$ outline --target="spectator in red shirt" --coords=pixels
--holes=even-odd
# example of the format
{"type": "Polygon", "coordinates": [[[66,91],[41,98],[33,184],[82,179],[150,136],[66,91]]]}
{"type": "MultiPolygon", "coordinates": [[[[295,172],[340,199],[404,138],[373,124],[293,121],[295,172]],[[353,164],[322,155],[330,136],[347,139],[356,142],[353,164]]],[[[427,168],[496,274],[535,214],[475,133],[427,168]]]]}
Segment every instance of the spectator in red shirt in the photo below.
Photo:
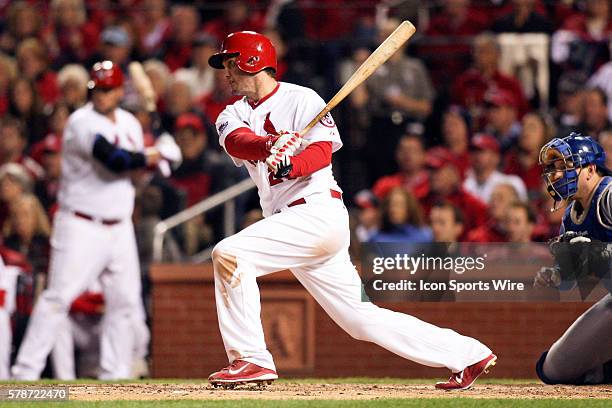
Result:
{"type": "Polygon", "coordinates": [[[463,73],[454,82],[451,94],[454,103],[467,107],[475,123],[475,130],[481,130],[483,124],[484,98],[488,90],[504,90],[512,94],[520,116],[530,110],[529,105],[525,97],[519,81],[513,77],[500,72],[498,67],[500,55],[499,47],[495,36],[489,33],[484,33],[477,36],[474,41],[474,66],[463,73]]]}
{"type": "Polygon", "coordinates": [[[425,162],[425,150],[422,138],[419,135],[407,133],[399,140],[395,156],[398,167],[398,172],[392,175],[384,176],[377,180],[372,189],[372,191],[379,200],[383,200],[392,189],[397,187],[401,187],[412,193],[418,198],[424,197],[428,190],[428,180],[429,176],[424,166],[425,162]]]}
{"type": "Polygon", "coordinates": [[[60,92],[57,81],[57,74],[48,68],[48,56],[47,50],[41,41],[34,38],[30,38],[20,43],[17,48],[17,59],[19,72],[27,79],[34,83],[38,94],[41,98],[44,104],[50,105],[56,102],[60,95],[60,92]]]}
{"type": "Polygon", "coordinates": [[[486,223],[481,225],[468,233],[466,237],[468,242],[508,242],[506,227],[506,218],[508,210],[513,203],[519,201],[518,195],[514,187],[510,184],[501,183],[497,185],[494,189],[489,200],[487,213],[488,219],[486,223]]]}
{"type": "Polygon", "coordinates": [[[138,28],[140,39],[140,51],[143,56],[153,56],[157,54],[163,43],[167,38],[170,32],[170,20],[167,14],[167,5],[165,0],[146,0],[142,2],[142,12],[135,17],[138,19],[138,28]]]}
{"type": "Polygon", "coordinates": [[[67,63],[85,62],[92,56],[98,44],[99,27],[94,23],[87,20],[87,14],[83,0],[56,0],[51,3],[50,16],[50,21],[43,34],[43,38],[49,50],[50,59],[54,62],[55,66],[61,66],[67,63]]]}
{"type": "Polygon", "coordinates": [[[169,69],[173,72],[179,68],[188,66],[192,51],[192,44],[195,38],[200,22],[199,15],[195,7],[183,4],[174,6],[171,13],[171,29],[170,34],[164,43],[162,50],[163,59],[169,69]]]}
{"type": "Polygon", "coordinates": [[[61,91],[63,104],[64,102],[70,111],[72,112],[84,105],[87,101],[88,89],[87,85],[89,80],[89,75],[83,66],[75,64],[68,64],[61,69],[58,73],[58,83],[61,91]]]}
{"type": "Polygon", "coordinates": [[[0,36],[0,49],[10,55],[14,55],[17,45],[22,41],[28,38],[38,37],[42,28],[43,20],[41,13],[36,10],[35,6],[28,1],[15,1],[10,6],[6,12],[4,21],[5,25],[3,33],[0,36]]]}
{"type": "Polygon", "coordinates": [[[517,142],[517,145],[508,152],[505,158],[504,173],[517,175],[522,179],[525,184],[529,201],[539,203],[543,200],[542,192],[544,184],[541,175],[541,169],[539,165],[539,153],[541,148],[552,136],[552,131],[546,123],[541,115],[534,113],[529,113],[523,117],[522,124],[522,130],[517,142]]]}
{"type": "Polygon", "coordinates": [[[485,96],[486,120],[487,120],[485,128],[487,132],[492,135],[498,140],[503,153],[515,145],[521,131],[521,125],[518,119],[518,114],[516,101],[511,93],[504,90],[490,90],[485,96]]]}
{"type": "Polygon", "coordinates": [[[9,103],[9,90],[10,84],[16,76],[17,72],[16,63],[14,59],[4,54],[0,53],[0,116],[2,116],[7,112],[9,103]]]}
{"type": "Polygon", "coordinates": [[[223,5],[225,6],[223,15],[204,24],[203,30],[216,38],[219,43],[230,33],[241,31],[253,31],[260,32],[264,27],[263,15],[257,10],[251,10],[247,1],[241,0],[229,0],[223,5]]]}
{"type": "Polygon", "coordinates": [[[457,105],[453,105],[447,109],[443,116],[442,127],[442,136],[445,147],[447,147],[453,155],[456,163],[462,175],[464,176],[470,165],[470,158],[469,147],[471,135],[470,127],[471,123],[468,112],[464,109],[457,105]]]}
{"type": "Polygon", "coordinates": [[[490,24],[486,16],[477,9],[470,7],[470,0],[445,0],[442,12],[434,14],[425,32],[426,37],[429,41],[419,49],[419,56],[429,61],[430,73],[435,84],[439,86],[446,86],[468,67],[469,63],[472,37],[485,30],[490,24]]]}
{"type": "Polygon", "coordinates": [[[47,127],[45,115],[43,113],[43,105],[33,83],[27,79],[19,76],[12,82],[9,97],[9,113],[23,124],[21,131],[26,140],[26,146],[30,146],[40,140],[45,136],[47,127]]]}
{"type": "Polygon", "coordinates": [[[482,225],[486,222],[487,205],[479,199],[466,191],[461,187],[462,181],[459,170],[454,162],[452,154],[447,149],[441,148],[432,148],[427,154],[426,161],[426,165],[430,170],[430,186],[427,195],[420,200],[427,217],[429,217],[430,211],[434,204],[444,201],[448,201],[461,209],[465,217],[465,229],[462,238],[466,236],[467,232],[482,225]]]}
{"type": "Polygon", "coordinates": [[[31,158],[25,155],[27,140],[25,134],[24,126],[22,122],[10,116],[6,116],[0,120],[0,165],[11,163],[17,163],[22,165],[34,179],[39,179],[43,174],[42,168],[31,158]]]}

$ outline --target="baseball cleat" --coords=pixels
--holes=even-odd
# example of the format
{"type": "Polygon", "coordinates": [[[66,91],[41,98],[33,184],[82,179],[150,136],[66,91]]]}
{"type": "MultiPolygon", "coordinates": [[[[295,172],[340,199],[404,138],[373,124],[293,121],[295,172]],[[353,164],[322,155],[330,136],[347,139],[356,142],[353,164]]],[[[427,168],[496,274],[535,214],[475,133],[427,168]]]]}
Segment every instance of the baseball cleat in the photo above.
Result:
{"type": "Polygon", "coordinates": [[[215,388],[222,388],[231,389],[239,385],[254,384],[262,388],[266,385],[271,384],[274,380],[278,379],[277,373],[273,370],[261,367],[253,363],[242,360],[235,360],[233,363],[219,371],[212,373],[208,379],[211,385],[215,388]]]}
{"type": "Polygon", "coordinates": [[[466,368],[460,372],[452,374],[448,381],[444,382],[439,382],[435,384],[435,388],[443,390],[465,390],[470,388],[481,374],[488,373],[489,369],[496,364],[497,357],[494,353],[484,359],[466,368]]]}

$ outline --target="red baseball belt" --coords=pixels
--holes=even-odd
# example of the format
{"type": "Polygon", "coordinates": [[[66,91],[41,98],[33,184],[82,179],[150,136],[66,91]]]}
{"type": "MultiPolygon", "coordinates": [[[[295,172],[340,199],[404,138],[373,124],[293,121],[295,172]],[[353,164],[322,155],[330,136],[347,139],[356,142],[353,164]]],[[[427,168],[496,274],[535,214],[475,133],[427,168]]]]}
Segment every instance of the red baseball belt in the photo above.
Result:
{"type": "MultiPolygon", "coordinates": [[[[306,202],[305,198],[300,198],[288,204],[287,207],[292,207],[298,205],[306,204],[306,202]]],[[[338,191],[331,189],[330,188],[330,193],[332,198],[334,198],[342,200],[342,193],[338,191]]]]}
{"type": "Polygon", "coordinates": [[[73,214],[78,217],[81,218],[88,220],[92,222],[98,222],[102,224],[107,226],[111,226],[119,223],[122,221],[119,219],[105,219],[97,218],[93,216],[83,213],[79,211],[73,211],[73,214]]]}

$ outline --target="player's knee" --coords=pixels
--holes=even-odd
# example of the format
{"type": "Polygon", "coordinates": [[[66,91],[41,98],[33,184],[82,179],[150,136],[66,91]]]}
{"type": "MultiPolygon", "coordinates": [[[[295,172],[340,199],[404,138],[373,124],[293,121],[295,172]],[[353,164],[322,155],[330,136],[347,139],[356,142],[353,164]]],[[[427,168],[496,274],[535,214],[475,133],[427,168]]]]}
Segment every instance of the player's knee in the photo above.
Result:
{"type": "Polygon", "coordinates": [[[237,258],[231,248],[231,243],[229,239],[224,239],[215,246],[212,252],[212,259],[215,275],[224,279],[228,279],[233,276],[235,271],[237,268],[237,258]]]}
{"type": "Polygon", "coordinates": [[[540,380],[546,384],[552,385],[553,384],[558,384],[558,382],[548,376],[544,371],[544,363],[548,354],[548,351],[545,351],[540,357],[536,363],[536,368],[535,366],[537,376],[541,379],[540,380]]]}

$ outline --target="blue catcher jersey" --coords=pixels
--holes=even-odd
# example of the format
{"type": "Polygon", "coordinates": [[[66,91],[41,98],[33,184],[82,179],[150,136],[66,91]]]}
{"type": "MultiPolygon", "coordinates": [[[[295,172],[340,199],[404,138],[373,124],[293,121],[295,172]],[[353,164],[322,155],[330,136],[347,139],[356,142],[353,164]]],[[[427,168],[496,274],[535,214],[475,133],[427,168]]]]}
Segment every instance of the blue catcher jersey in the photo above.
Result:
{"type": "Polygon", "coordinates": [[[612,226],[606,224],[603,220],[611,218],[609,214],[602,214],[602,211],[611,211],[607,205],[602,207],[600,205],[602,195],[612,181],[612,177],[606,176],[601,181],[592,197],[590,204],[586,213],[583,213],[578,216],[574,208],[576,201],[572,202],[565,211],[560,232],[561,234],[569,231],[582,232],[586,232],[588,237],[605,242],[612,242],[612,226]]]}

